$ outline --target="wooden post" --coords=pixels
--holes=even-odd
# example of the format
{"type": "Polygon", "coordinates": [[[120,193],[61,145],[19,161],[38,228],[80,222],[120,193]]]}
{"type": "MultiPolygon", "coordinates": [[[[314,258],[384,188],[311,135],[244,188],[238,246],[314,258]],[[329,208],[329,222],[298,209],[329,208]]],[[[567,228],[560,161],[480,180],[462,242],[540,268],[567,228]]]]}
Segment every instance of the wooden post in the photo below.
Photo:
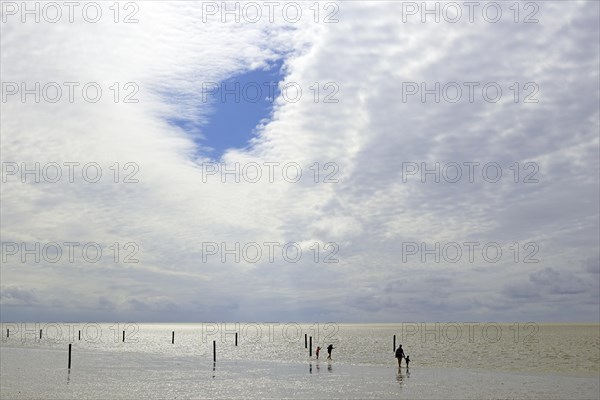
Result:
{"type": "Polygon", "coordinates": [[[310,336],[309,343],[309,357],[312,357],[312,336],[310,336]]]}
{"type": "Polygon", "coordinates": [[[396,335],[393,335],[393,350],[395,353],[396,347],[396,335]]]}
{"type": "Polygon", "coordinates": [[[71,365],[71,352],[72,344],[69,344],[68,353],[68,368],[70,371],[71,365]]]}
{"type": "Polygon", "coordinates": [[[125,342],[125,330],[123,330],[122,335],[122,341],[125,342]]]}
{"type": "Polygon", "coordinates": [[[235,346],[238,346],[238,334],[236,331],[235,336],[235,346]]]}
{"type": "Polygon", "coordinates": [[[79,330],[78,333],[78,340],[81,340],[81,330],[79,330]]]}
{"type": "Polygon", "coordinates": [[[39,335],[40,341],[42,338],[42,328],[41,330],[40,328],[39,335]]]}
{"type": "Polygon", "coordinates": [[[305,334],[305,349],[308,347],[307,342],[307,334],[305,334]]]}
{"type": "Polygon", "coordinates": [[[213,362],[216,362],[216,340],[214,340],[213,343],[213,362]]]}
{"type": "Polygon", "coordinates": [[[176,332],[172,331],[172,344],[174,344],[174,339],[175,333],[176,332]]]}

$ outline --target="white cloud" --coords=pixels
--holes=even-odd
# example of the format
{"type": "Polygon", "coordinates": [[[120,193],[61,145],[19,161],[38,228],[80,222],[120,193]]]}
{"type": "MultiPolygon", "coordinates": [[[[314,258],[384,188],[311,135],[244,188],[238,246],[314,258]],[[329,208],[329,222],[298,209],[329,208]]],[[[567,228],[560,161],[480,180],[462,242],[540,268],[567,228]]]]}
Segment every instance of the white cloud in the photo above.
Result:
{"type": "MultiPolygon", "coordinates": [[[[2,185],[2,242],[100,242],[109,258],[97,263],[2,263],[2,283],[50,302],[61,300],[67,314],[87,306],[104,319],[103,309],[115,309],[132,318],[160,319],[167,312],[185,319],[316,318],[392,320],[403,317],[393,311],[405,305],[416,319],[436,318],[442,305],[446,320],[486,314],[490,318],[511,318],[506,310],[530,288],[522,281],[542,267],[567,276],[573,265],[598,253],[598,93],[597,4],[587,2],[543,3],[540,24],[514,24],[510,18],[496,24],[401,23],[399,4],[340,3],[339,24],[313,24],[309,18],[292,25],[280,19],[276,23],[242,24],[202,23],[199,3],[140,2],[139,23],[22,24],[11,22],[2,25],[2,82],[97,82],[105,89],[100,103],[21,103],[17,97],[2,104],[2,162],[99,162],[107,174],[114,162],[139,164],[138,184],[97,183],[23,184],[13,179],[2,185]],[[208,161],[196,139],[166,122],[166,118],[209,118],[211,108],[201,101],[201,84],[265,65],[285,54],[285,83],[296,82],[306,89],[300,102],[276,101],[273,120],[262,126],[252,148],[225,153],[222,162],[299,162],[306,176],[300,183],[203,183],[200,163],[208,161]],[[538,242],[540,264],[513,263],[509,257],[496,264],[402,263],[402,241],[429,242],[499,241],[505,249],[513,243],[538,242]],[[305,256],[300,263],[240,263],[202,262],[202,242],[302,242],[305,256]],[[497,82],[505,89],[501,102],[420,103],[417,96],[402,102],[402,82],[497,82]],[[420,183],[418,175],[402,182],[403,162],[471,162],[498,162],[506,175],[501,182],[420,183]],[[139,83],[138,104],[113,103],[109,86],[116,81],[139,83]],[[309,243],[339,243],[338,264],[313,264],[309,243]],[[510,165],[532,161],[539,165],[538,184],[514,184],[510,165]],[[312,183],[310,165],[332,162],[339,166],[338,183],[312,183]],[[138,264],[114,264],[110,244],[138,243],[138,264]],[[329,81],[338,84],[337,103],[315,103],[309,87],[318,81],[321,87],[329,81]],[[527,81],[539,85],[539,104],[514,103],[510,85],[519,81],[523,98],[527,81]],[[405,280],[411,284],[394,296],[387,282],[405,280]],[[67,293],[79,298],[77,306],[65,300],[67,293]]],[[[582,306],[577,319],[598,318],[586,300],[595,290],[575,278],[556,287],[555,293],[573,295],[569,307],[582,306]]],[[[530,299],[532,308],[523,305],[518,314],[533,320],[569,317],[561,304],[551,302],[549,295],[530,299]],[[549,306],[549,311],[537,315],[538,305],[549,306]]],[[[16,291],[2,288],[2,309],[14,313],[16,291]]]]}

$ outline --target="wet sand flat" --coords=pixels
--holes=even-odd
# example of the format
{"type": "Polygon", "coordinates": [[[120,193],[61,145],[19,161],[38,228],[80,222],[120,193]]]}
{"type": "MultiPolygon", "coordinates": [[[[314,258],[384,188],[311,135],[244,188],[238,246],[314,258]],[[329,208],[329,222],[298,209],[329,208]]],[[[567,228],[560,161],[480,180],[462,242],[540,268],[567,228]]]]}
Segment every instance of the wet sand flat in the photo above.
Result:
{"type": "Polygon", "coordinates": [[[403,366],[399,374],[397,366],[371,366],[351,365],[323,360],[294,362],[231,360],[218,361],[214,364],[194,357],[174,357],[161,354],[126,353],[81,351],[74,355],[71,372],[67,368],[67,355],[65,351],[34,348],[2,347],[0,351],[1,397],[9,399],[130,399],[139,398],[162,399],[233,398],[272,398],[383,399],[392,398],[415,399],[508,399],[597,399],[600,395],[600,385],[595,378],[559,375],[489,371],[475,369],[429,368],[412,366],[408,372],[403,366]]]}

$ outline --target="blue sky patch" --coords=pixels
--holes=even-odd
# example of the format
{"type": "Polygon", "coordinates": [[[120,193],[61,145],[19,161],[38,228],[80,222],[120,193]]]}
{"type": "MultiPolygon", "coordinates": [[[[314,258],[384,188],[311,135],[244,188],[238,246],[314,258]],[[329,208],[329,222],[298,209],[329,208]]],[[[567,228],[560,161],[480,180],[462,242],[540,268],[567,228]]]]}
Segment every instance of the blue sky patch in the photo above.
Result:
{"type": "Polygon", "coordinates": [[[169,122],[183,129],[192,135],[198,137],[198,131],[205,137],[196,139],[203,148],[211,148],[209,156],[216,159],[220,158],[227,149],[236,148],[245,148],[253,136],[256,126],[263,120],[271,117],[274,101],[279,96],[280,92],[277,84],[284,78],[281,70],[282,60],[278,60],[266,69],[249,71],[232,77],[221,82],[203,82],[201,88],[202,92],[201,107],[206,108],[207,104],[210,109],[207,122],[199,126],[196,122],[182,119],[170,119],[169,122]]]}

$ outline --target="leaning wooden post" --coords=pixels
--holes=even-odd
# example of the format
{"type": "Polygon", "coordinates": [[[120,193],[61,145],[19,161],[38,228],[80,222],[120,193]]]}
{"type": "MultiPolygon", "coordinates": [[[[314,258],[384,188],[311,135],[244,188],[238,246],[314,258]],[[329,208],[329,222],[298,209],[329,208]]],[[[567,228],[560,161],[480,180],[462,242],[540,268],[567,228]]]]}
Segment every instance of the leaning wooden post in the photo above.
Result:
{"type": "Polygon", "coordinates": [[[72,368],[71,367],[71,354],[72,344],[69,344],[68,353],[68,369],[72,368]]]}
{"type": "Polygon", "coordinates": [[[235,346],[238,346],[238,334],[236,331],[235,336],[235,346]]]}
{"type": "Polygon", "coordinates": [[[309,357],[312,357],[312,336],[310,336],[309,343],[309,357]]]}
{"type": "Polygon", "coordinates": [[[307,342],[307,334],[305,334],[305,349],[308,347],[307,342]]]}
{"type": "Polygon", "coordinates": [[[172,331],[172,344],[174,344],[174,339],[175,333],[176,332],[172,331]]]}
{"type": "Polygon", "coordinates": [[[396,347],[396,335],[393,335],[393,350],[395,353],[396,347]]]}
{"type": "Polygon", "coordinates": [[[125,342],[125,330],[123,330],[122,335],[122,341],[125,342]]]}
{"type": "Polygon", "coordinates": [[[40,329],[39,334],[39,338],[42,339],[42,329],[40,329]]]}
{"type": "Polygon", "coordinates": [[[216,340],[213,340],[213,362],[216,362],[216,340]]]}
{"type": "Polygon", "coordinates": [[[9,338],[9,330],[7,327],[7,338],[9,338]]]}

